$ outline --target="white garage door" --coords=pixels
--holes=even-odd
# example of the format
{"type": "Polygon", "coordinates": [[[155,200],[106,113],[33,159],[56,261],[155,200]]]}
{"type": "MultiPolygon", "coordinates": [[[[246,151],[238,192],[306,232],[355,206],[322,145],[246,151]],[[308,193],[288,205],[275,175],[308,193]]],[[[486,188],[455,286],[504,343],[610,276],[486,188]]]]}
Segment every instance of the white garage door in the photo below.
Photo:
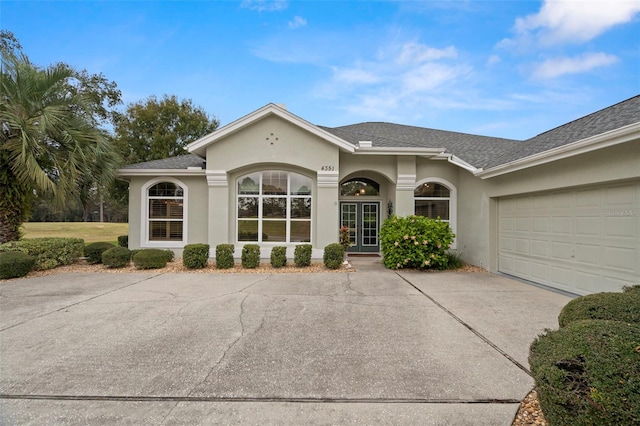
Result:
{"type": "Polygon", "coordinates": [[[603,291],[618,291],[625,285],[640,284],[640,180],[630,183],[584,188],[505,198],[501,198],[498,203],[499,231],[499,271],[529,280],[581,295],[603,291]]]}

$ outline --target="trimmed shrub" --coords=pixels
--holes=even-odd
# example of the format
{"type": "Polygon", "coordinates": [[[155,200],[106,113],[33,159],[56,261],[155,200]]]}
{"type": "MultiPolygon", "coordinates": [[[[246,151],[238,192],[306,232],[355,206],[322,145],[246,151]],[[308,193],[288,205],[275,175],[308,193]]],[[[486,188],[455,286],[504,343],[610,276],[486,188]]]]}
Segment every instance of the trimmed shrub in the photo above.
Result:
{"type": "Polygon", "coordinates": [[[531,346],[529,360],[542,410],[550,425],[623,425],[640,424],[640,325],[617,321],[588,320],[570,323],[566,327],[553,331],[548,331],[536,339],[531,346]]]}
{"type": "Polygon", "coordinates": [[[234,252],[235,248],[233,244],[220,244],[216,246],[215,262],[216,260],[216,268],[221,269],[228,269],[234,267],[234,252]]]}
{"type": "Polygon", "coordinates": [[[131,255],[131,259],[133,259],[133,258],[138,252],[142,250],[143,249],[131,249],[130,251],[131,255]]]}
{"type": "Polygon", "coordinates": [[[446,269],[449,263],[449,256],[447,252],[455,236],[451,230],[449,224],[438,219],[432,219],[421,216],[411,216],[403,217],[391,216],[383,222],[380,232],[381,249],[383,253],[383,262],[386,267],[392,269],[412,268],[421,269],[446,269]]]}
{"type": "Polygon", "coordinates": [[[0,279],[6,279],[22,277],[28,274],[34,268],[36,259],[32,256],[20,251],[9,251],[0,253],[0,279]]]}
{"type": "Polygon", "coordinates": [[[118,268],[126,266],[130,263],[131,257],[131,252],[125,247],[119,246],[117,247],[113,247],[104,251],[102,254],[102,263],[106,266],[112,268],[118,268]]]}
{"type": "Polygon", "coordinates": [[[285,266],[287,261],[286,254],[286,246],[274,246],[271,251],[270,259],[272,267],[276,268],[280,268],[285,266]]]}
{"type": "Polygon", "coordinates": [[[175,256],[175,254],[173,250],[169,249],[162,250],[165,254],[167,262],[171,262],[174,260],[175,256]]]}
{"type": "Polygon", "coordinates": [[[189,244],[184,247],[183,256],[183,265],[188,269],[200,269],[206,267],[208,262],[210,245],[208,244],[189,244]]]}
{"type": "Polygon", "coordinates": [[[167,255],[164,250],[158,249],[144,249],[137,252],[133,257],[133,263],[137,269],[156,269],[165,267],[167,262],[167,255]]]}
{"type": "Polygon", "coordinates": [[[294,250],[294,264],[298,267],[305,267],[311,265],[312,245],[310,244],[303,244],[301,245],[297,245],[294,250]]]}
{"type": "Polygon", "coordinates": [[[87,262],[91,264],[95,264],[102,263],[102,256],[103,252],[116,246],[108,242],[95,242],[86,245],[84,250],[87,262]]]}
{"type": "Polygon", "coordinates": [[[328,245],[324,248],[323,261],[325,266],[329,269],[337,269],[341,267],[344,260],[345,248],[341,244],[337,243],[333,243],[328,245]]]}
{"type": "Polygon", "coordinates": [[[613,320],[640,324],[640,293],[626,292],[628,293],[598,293],[580,297],[572,300],[564,306],[559,315],[558,322],[560,327],[564,327],[570,323],[577,321],[594,319],[603,320],[613,320]]]}
{"type": "Polygon", "coordinates": [[[260,249],[259,245],[255,244],[247,244],[243,246],[241,258],[242,268],[253,269],[258,267],[260,263],[260,249]]]}
{"type": "Polygon", "coordinates": [[[124,235],[122,236],[118,236],[117,238],[119,247],[123,247],[128,248],[128,235],[124,235]]]}
{"type": "Polygon", "coordinates": [[[60,265],[67,265],[72,263],[77,259],[83,256],[84,250],[84,240],[75,238],[37,238],[33,239],[26,239],[0,244],[0,252],[13,251],[20,251],[35,257],[35,269],[40,270],[51,269],[60,265]]]}

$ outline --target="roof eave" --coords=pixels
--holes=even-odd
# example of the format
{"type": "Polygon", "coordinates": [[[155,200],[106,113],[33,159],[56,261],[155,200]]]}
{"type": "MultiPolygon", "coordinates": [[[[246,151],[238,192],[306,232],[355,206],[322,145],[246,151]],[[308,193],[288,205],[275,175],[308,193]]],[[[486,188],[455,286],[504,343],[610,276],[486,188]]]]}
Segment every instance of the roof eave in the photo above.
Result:
{"type": "Polygon", "coordinates": [[[522,158],[494,167],[474,173],[477,176],[483,179],[491,178],[528,168],[548,163],[570,157],[594,151],[635,140],[640,139],[640,122],[632,124],[615,129],[607,132],[554,148],[522,158]]]}
{"type": "Polygon", "coordinates": [[[159,175],[168,176],[205,176],[207,172],[203,169],[199,168],[187,169],[119,169],[115,172],[117,177],[133,176],[131,177],[140,176],[161,176],[159,175]]]}
{"type": "Polygon", "coordinates": [[[411,155],[428,157],[432,157],[444,154],[445,148],[430,148],[398,147],[356,147],[354,154],[363,155],[411,155]]]}

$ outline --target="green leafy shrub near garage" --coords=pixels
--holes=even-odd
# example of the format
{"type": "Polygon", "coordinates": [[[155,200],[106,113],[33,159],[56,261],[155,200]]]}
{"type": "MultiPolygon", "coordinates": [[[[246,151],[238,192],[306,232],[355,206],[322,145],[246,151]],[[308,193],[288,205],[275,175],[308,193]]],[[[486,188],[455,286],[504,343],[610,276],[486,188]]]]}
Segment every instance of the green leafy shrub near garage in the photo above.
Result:
{"type": "Polygon", "coordinates": [[[548,331],[536,339],[531,346],[529,360],[541,407],[548,422],[553,425],[625,425],[640,424],[640,325],[618,321],[594,320],[575,321],[558,330],[548,331]]]}
{"type": "Polygon", "coordinates": [[[91,264],[95,264],[102,263],[102,256],[103,252],[116,246],[111,243],[107,242],[95,242],[86,245],[84,250],[87,262],[91,264]]]}
{"type": "Polygon", "coordinates": [[[137,269],[157,269],[165,267],[167,262],[167,254],[164,250],[158,249],[142,249],[136,253],[133,257],[133,263],[137,269]]]}
{"type": "Polygon", "coordinates": [[[448,250],[455,236],[451,230],[448,223],[441,220],[412,215],[405,217],[392,216],[385,220],[380,231],[380,238],[384,266],[390,269],[414,268],[419,269],[446,269],[449,264],[449,257],[448,250]]]}
{"type": "Polygon", "coordinates": [[[559,327],[564,327],[570,323],[577,321],[594,319],[605,320],[614,320],[633,323],[640,324],[640,292],[631,291],[624,293],[598,293],[580,297],[572,300],[563,307],[558,318],[559,327]]]}
{"type": "Polygon", "coordinates": [[[270,259],[272,267],[276,268],[280,268],[285,266],[287,261],[286,254],[286,246],[274,246],[271,251],[270,259]]]}
{"type": "Polygon", "coordinates": [[[233,268],[234,264],[234,254],[235,248],[233,244],[220,244],[216,246],[215,260],[216,262],[216,268],[221,269],[226,269],[233,268]]]}
{"type": "Polygon", "coordinates": [[[119,247],[123,247],[128,248],[128,235],[117,236],[118,245],[119,247]]]}
{"type": "Polygon", "coordinates": [[[344,260],[345,250],[344,246],[338,243],[333,243],[328,245],[324,248],[323,259],[324,265],[329,269],[337,269],[341,267],[344,260]]]}
{"type": "Polygon", "coordinates": [[[119,246],[117,247],[113,247],[104,251],[102,254],[102,263],[106,266],[110,268],[118,268],[123,267],[129,265],[131,258],[131,252],[125,247],[119,246]]]}
{"type": "Polygon", "coordinates": [[[304,244],[300,245],[297,245],[294,250],[294,262],[295,266],[300,267],[306,267],[311,265],[312,248],[312,244],[304,244]]]}
{"type": "Polygon", "coordinates": [[[56,266],[72,264],[74,261],[83,256],[84,250],[84,240],[75,238],[36,238],[32,239],[26,239],[0,244],[0,252],[11,251],[20,251],[35,257],[35,270],[43,270],[55,268],[56,266]]]}
{"type": "Polygon", "coordinates": [[[189,244],[184,247],[183,254],[183,264],[185,268],[190,269],[201,269],[207,266],[208,263],[210,246],[207,244],[201,243],[203,244],[189,244]]]}
{"type": "Polygon", "coordinates": [[[0,252],[0,279],[7,279],[23,277],[34,269],[36,258],[21,251],[0,252]]]}
{"type": "Polygon", "coordinates": [[[241,257],[241,263],[243,268],[254,269],[258,267],[260,263],[260,249],[259,245],[255,244],[245,244],[243,247],[241,257]]]}

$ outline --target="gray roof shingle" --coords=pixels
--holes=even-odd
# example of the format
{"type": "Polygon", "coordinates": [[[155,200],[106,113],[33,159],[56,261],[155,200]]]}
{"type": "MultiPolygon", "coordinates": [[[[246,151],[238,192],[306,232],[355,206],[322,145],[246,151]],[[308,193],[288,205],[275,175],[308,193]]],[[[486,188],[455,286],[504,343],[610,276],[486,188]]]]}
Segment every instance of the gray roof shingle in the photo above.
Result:
{"type": "Polygon", "coordinates": [[[179,156],[139,163],[123,166],[122,169],[145,169],[149,170],[158,169],[186,169],[189,167],[199,167],[204,169],[206,163],[204,159],[192,154],[188,154],[179,156]]]}

